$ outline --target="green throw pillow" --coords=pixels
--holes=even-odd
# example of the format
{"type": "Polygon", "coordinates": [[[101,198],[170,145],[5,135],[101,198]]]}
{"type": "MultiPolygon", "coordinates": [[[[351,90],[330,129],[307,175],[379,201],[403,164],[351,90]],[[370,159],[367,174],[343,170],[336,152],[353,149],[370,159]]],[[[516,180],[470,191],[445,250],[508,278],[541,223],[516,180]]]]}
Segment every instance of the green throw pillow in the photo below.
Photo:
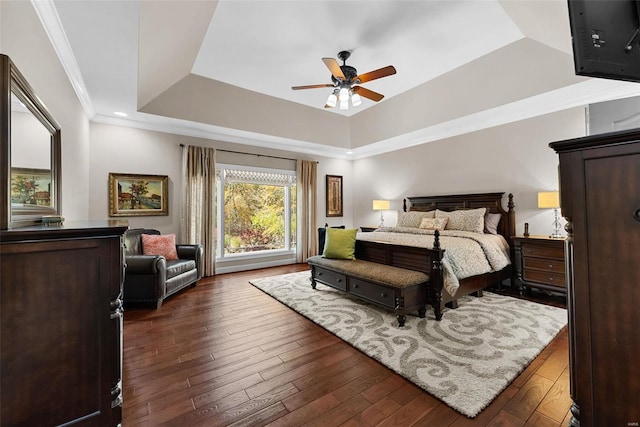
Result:
{"type": "Polygon", "coordinates": [[[326,228],[326,238],[324,250],[322,256],[326,258],[339,259],[346,259],[355,260],[355,248],[356,236],[358,229],[342,229],[326,228]]]}

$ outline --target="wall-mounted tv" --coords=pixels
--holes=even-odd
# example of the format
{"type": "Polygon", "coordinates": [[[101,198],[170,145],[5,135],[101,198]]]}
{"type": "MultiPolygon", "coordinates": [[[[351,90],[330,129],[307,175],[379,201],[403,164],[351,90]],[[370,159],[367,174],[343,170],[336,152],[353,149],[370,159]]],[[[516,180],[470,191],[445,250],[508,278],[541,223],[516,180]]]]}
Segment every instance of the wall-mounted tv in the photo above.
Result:
{"type": "Polygon", "coordinates": [[[581,75],[611,79],[640,82],[640,0],[568,0],[569,13],[574,57],[575,71],[577,75],[581,75]]]}

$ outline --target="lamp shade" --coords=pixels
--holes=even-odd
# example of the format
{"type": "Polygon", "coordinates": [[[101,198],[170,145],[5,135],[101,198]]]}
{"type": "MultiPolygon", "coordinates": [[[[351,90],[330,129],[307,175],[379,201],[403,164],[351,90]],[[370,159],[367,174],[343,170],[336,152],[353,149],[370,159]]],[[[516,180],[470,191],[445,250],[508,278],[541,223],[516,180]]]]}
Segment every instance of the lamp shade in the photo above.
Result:
{"type": "Polygon", "coordinates": [[[389,210],[390,206],[390,202],[387,200],[373,200],[373,210],[389,210]]]}
{"type": "Polygon", "coordinates": [[[559,195],[559,191],[554,191],[550,192],[538,192],[538,208],[545,209],[554,209],[560,207],[559,195]]]}

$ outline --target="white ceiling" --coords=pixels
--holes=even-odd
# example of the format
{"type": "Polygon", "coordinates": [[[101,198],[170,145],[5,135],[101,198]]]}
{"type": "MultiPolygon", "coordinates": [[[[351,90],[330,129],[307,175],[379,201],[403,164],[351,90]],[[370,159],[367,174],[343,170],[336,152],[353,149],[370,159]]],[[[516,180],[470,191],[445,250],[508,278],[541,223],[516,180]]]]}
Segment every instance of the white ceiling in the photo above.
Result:
{"type": "MultiPolygon", "coordinates": [[[[639,84],[577,77],[565,66],[557,76],[545,74],[536,83],[525,73],[508,76],[510,88],[500,101],[500,83],[487,81],[496,95],[490,106],[463,108],[461,114],[443,114],[443,120],[399,128],[392,134],[355,144],[346,131],[345,141],[329,142],[309,136],[314,122],[332,129],[353,128],[366,117],[389,116],[384,110],[392,107],[394,98],[405,104],[437,82],[459,80],[462,85],[477,78],[472,65],[491,59],[497,76],[509,59],[518,60],[509,46],[533,46],[540,58],[564,58],[571,64],[571,45],[566,0],[422,0],[418,1],[400,0],[307,0],[133,1],[54,0],[33,2],[88,113],[93,120],[269,147],[349,158],[357,158],[553,111],[640,93],[639,84]],[[361,85],[386,96],[378,104],[364,98],[362,106],[344,111],[322,108],[331,88],[292,91],[290,86],[331,83],[330,74],[320,58],[336,56],[341,49],[353,52],[347,62],[361,73],[394,64],[397,74],[361,85]],[[231,111],[234,102],[243,102],[249,116],[254,103],[264,111],[277,110],[297,118],[297,124],[273,126],[260,122],[262,117],[225,118],[225,108],[231,111]],[[176,113],[180,97],[168,96],[178,89],[197,92],[193,102],[183,102],[176,113]],[[114,117],[115,110],[129,113],[127,120],[114,117]],[[522,94],[514,93],[514,88],[522,88],[522,94]]],[[[470,90],[468,100],[458,99],[458,104],[477,105],[470,90]]],[[[542,71],[558,64],[537,64],[542,71]]]]}

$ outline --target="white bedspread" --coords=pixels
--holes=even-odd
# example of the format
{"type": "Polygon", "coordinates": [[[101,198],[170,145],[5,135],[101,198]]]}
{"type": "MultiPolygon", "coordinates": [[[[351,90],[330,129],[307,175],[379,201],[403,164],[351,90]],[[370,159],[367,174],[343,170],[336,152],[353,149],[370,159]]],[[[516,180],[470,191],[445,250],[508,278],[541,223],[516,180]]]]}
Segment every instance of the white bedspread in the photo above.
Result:
{"type": "MultiPolygon", "coordinates": [[[[443,268],[444,288],[451,296],[455,296],[461,279],[494,271],[501,270],[510,264],[509,247],[502,235],[484,234],[452,230],[441,230],[440,235],[440,247],[445,250],[442,264],[443,268]]],[[[382,227],[371,233],[358,232],[357,240],[376,241],[408,246],[432,248],[434,239],[434,231],[415,228],[397,227],[382,227]]]]}

